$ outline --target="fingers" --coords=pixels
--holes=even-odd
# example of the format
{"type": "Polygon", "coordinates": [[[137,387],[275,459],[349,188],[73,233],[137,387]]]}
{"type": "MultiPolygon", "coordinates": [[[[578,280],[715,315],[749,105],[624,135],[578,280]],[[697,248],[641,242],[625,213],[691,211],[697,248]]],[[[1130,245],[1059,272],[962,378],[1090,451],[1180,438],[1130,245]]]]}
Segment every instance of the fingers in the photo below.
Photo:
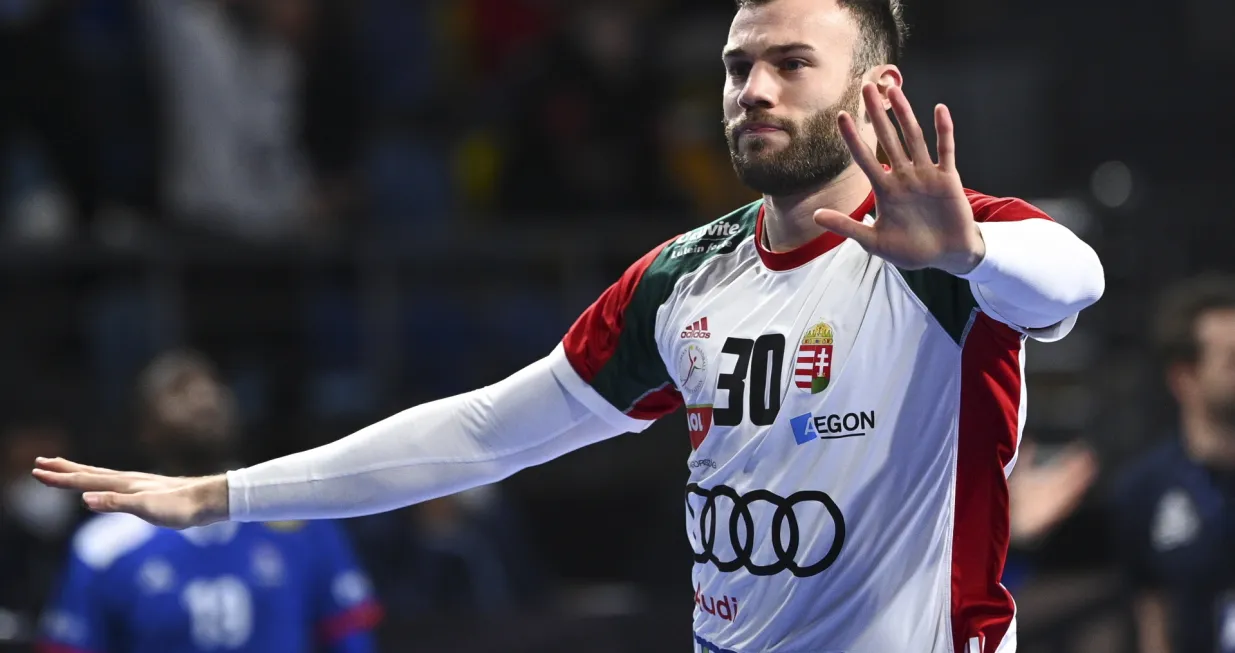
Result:
{"type": "Polygon", "coordinates": [[[868,82],[863,85],[862,91],[868,114],[876,133],[877,138],[894,169],[907,166],[910,164],[896,129],[883,106],[882,99],[877,86],[872,83],[868,82]]]}
{"type": "Polygon", "coordinates": [[[99,474],[120,474],[121,472],[104,468],[88,466],[61,458],[36,458],[35,463],[37,468],[54,472],[67,473],[82,473],[80,472],[99,474]]]}
{"type": "Polygon", "coordinates": [[[165,481],[167,478],[143,472],[121,471],[86,465],[59,458],[52,459],[44,458],[35,458],[36,469],[65,474],[75,473],[84,474],[118,476],[123,476],[131,480],[165,481]]]}
{"type": "Polygon", "coordinates": [[[126,475],[117,473],[109,474],[101,474],[89,472],[55,472],[41,469],[37,469],[32,472],[34,477],[41,482],[51,487],[85,492],[96,491],[133,492],[133,484],[143,479],[130,477],[126,475]]]}
{"type": "Polygon", "coordinates": [[[1098,460],[1092,450],[1085,446],[1073,444],[1062,454],[1061,467],[1070,479],[1076,483],[1087,486],[1096,476],[1098,471],[1098,460]]]}
{"type": "Polygon", "coordinates": [[[935,109],[935,121],[937,136],[937,148],[939,161],[938,165],[943,170],[949,172],[956,170],[954,130],[954,124],[948,108],[942,104],[938,104],[935,109]]]}
{"type": "Polygon", "coordinates": [[[853,156],[854,160],[876,187],[880,186],[880,179],[887,174],[873,151],[861,138],[857,125],[853,117],[845,112],[840,112],[838,116],[838,126],[841,134],[853,156]]]}
{"type": "Polygon", "coordinates": [[[874,250],[876,232],[874,228],[859,221],[846,214],[827,209],[819,209],[813,215],[814,221],[820,226],[841,236],[852,239],[869,252],[874,250]]]}
{"type": "MultiPolygon", "coordinates": [[[[931,156],[926,144],[923,132],[910,103],[903,90],[898,87],[891,87],[888,91],[888,96],[895,116],[901,127],[905,142],[913,162],[920,165],[924,165],[932,162],[931,156]]],[[[885,145],[885,150],[889,146],[885,145]]]]}

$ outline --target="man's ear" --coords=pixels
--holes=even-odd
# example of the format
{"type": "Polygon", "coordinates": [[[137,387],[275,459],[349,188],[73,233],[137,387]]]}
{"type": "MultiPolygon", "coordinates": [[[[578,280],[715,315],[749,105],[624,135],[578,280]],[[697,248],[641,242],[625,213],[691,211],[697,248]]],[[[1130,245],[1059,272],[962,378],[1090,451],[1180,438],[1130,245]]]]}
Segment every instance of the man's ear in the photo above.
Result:
{"type": "MultiPolygon", "coordinates": [[[[887,90],[894,86],[903,88],[903,75],[897,66],[890,64],[885,64],[872,69],[868,74],[867,79],[877,84],[886,104],[887,90]]],[[[882,145],[877,143],[876,150],[877,160],[884,165],[890,165],[890,161],[882,145]]]]}

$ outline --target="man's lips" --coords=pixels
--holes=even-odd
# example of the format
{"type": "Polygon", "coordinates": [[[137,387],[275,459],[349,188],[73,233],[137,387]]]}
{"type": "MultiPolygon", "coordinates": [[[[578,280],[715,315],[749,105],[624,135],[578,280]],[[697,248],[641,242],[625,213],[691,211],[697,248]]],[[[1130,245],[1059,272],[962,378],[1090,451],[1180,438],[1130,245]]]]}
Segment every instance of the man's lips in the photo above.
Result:
{"type": "Polygon", "coordinates": [[[768,123],[750,123],[740,127],[738,130],[739,135],[751,133],[759,134],[764,133],[769,133],[777,131],[783,131],[783,129],[775,125],[768,123]]]}

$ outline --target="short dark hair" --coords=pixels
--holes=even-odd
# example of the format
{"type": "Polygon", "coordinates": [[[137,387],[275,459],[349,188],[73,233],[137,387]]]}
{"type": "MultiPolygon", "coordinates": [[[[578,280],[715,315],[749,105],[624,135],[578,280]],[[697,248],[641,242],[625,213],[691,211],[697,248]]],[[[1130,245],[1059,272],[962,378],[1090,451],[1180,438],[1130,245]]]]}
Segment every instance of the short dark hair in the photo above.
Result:
{"type": "MultiPolygon", "coordinates": [[[[855,55],[854,64],[855,68],[863,71],[882,64],[899,64],[908,32],[903,16],[901,0],[837,0],[838,5],[852,13],[862,33],[863,38],[855,55]]],[[[776,0],[735,0],[738,9],[769,4],[776,0]]]]}
{"type": "Polygon", "coordinates": [[[1154,335],[1157,352],[1164,365],[1196,363],[1200,354],[1200,346],[1196,332],[1197,322],[1206,314],[1213,311],[1235,310],[1235,276],[1225,274],[1209,273],[1184,280],[1169,286],[1159,299],[1154,322],[1154,335]]]}

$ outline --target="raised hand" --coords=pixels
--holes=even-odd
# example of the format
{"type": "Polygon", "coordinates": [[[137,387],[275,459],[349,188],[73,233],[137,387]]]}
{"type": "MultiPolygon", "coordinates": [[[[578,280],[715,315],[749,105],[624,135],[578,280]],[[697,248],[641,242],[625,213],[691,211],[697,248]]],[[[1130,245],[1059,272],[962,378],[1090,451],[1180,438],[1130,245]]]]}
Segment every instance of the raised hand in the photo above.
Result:
{"type": "Polygon", "coordinates": [[[815,212],[814,219],[822,227],[856,241],[869,252],[903,268],[912,269],[932,267],[956,274],[968,273],[983,259],[985,247],[955,164],[954,126],[949,111],[944,105],[937,105],[934,116],[937,134],[938,163],[933,161],[920,126],[905,94],[898,86],[887,91],[893,111],[903,131],[906,143],[902,145],[895,128],[883,107],[877,85],[867,82],[861,91],[879,141],[891,164],[886,170],[869,146],[861,139],[854,117],[842,111],[838,118],[839,128],[856,162],[870,180],[876,197],[877,219],[873,226],[861,223],[840,212],[824,209],[815,212]]]}
{"type": "Polygon", "coordinates": [[[52,459],[38,458],[32,474],[37,479],[48,486],[83,492],[83,500],[90,509],[97,512],[123,512],[133,514],[157,526],[180,529],[224,520],[227,516],[227,485],[225,477],[186,478],[170,477],[138,472],[125,472],[89,466],[58,458],[52,459]]]}
{"type": "Polygon", "coordinates": [[[1031,542],[1045,535],[1074,512],[1094,482],[1099,471],[1099,463],[1096,455],[1088,446],[1078,443],[1070,444],[1049,463],[1045,464],[1038,460],[1035,443],[1025,440],[1020,447],[1019,461],[1009,479],[1011,527],[1011,535],[1015,541],[1031,542]]]}

